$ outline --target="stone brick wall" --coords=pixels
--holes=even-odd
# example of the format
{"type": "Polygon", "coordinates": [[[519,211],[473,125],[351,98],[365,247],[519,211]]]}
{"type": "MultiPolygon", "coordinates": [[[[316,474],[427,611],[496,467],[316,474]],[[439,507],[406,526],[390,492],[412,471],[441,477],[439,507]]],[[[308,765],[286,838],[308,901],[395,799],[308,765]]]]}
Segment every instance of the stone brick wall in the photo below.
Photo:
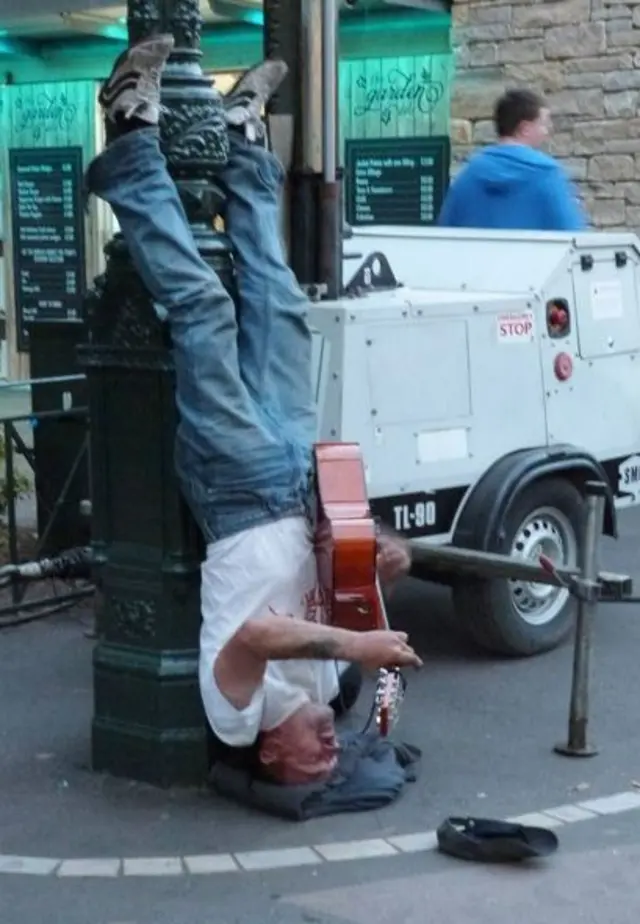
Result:
{"type": "Polygon", "coordinates": [[[453,0],[454,39],[456,62],[451,129],[456,163],[461,161],[474,148],[493,139],[492,108],[498,94],[507,87],[523,85],[544,93],[553,113],[554,131],[551,152],[562,160],[577,183],[593,224],[606,229],[627,228],[640,231],[640,0],[453,0]]]}

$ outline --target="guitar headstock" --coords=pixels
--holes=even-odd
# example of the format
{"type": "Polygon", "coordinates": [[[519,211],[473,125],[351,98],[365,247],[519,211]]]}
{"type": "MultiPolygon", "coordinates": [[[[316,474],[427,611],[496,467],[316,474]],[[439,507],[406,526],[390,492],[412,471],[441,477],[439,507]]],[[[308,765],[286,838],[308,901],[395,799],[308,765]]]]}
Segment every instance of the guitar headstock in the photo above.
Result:
{"type": "Polygon", "coordinates": [[[375,720],[382,737],[386,737],[391,731],[399,719],[400,710],[404,697],[406,686],[406,681],[399,668],[383,669],[379,671],[375,695],[375,720]]]}

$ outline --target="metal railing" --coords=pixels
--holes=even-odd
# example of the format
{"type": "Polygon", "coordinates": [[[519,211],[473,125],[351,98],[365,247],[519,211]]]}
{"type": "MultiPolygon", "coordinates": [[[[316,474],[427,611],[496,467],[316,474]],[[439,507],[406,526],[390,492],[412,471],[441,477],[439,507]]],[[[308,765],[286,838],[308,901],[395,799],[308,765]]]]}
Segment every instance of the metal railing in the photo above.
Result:
{"type": "MultiPolygon", "coordinates": [[[[9,560],[0,569],[0,590],[7,588],[10,593],[10,603],[0,605],[0,626],[6,624],[8,619],[21,615],[20,622],[61,611],[93,594],[94,588],[88,581],[81,587],[74,587],[63,592],[54,584],[49,594],[39,594],[33,599],[24,599],[31,580],[41,580],[48,576],[42,569],[25,567],[20,560],[19,529],[17,511],[19,496],[16,459],[22,457],[35,477],[34,491],[46,481],[46,473],[36,472],[35,449],[29,446],[18,430],[19,424],[27,424],[33,428],[43,421],[66,421],[73,419],[88,422],[88,407],[71,407],[47,411],[32,412],[0,418],[4,443],[4,470],[7,538],[9,560]]],[[[60,512],[67,501],[70,490],[82,465],[87,463],[89,443],[88,425],[85,435],[75,455],[63,484],[53,502],[48,503],[37,493],[37,501],[44,512],[44,524],[39,533],[32,558],[35,562],[39,560],[60,512]]],[[[74,375],[15,381],[0,384],[0,394],[10,389],[16,390],[35,385],[72,383],[86,380],[84,375],[74,375]]]]}

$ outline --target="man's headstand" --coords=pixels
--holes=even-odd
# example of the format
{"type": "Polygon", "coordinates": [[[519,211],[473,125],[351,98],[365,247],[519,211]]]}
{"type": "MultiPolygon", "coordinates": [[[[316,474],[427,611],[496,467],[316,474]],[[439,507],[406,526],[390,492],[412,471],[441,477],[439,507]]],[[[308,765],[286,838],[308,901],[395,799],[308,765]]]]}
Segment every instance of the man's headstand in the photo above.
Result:
{"type": "MultiPolygon", "coordinates": [[[[200,686],[207,717],[215,734],[232,748],[256,744],[260,763],[273,779],[287,784],[327,779],[336,764],[337,748],[331,703],[338,691],[338,662],[357,662],[367,667],[421,664],[403,632],[354,633],[323,624],[324,610],[319,594],[309,514],[313,497],[311,449],[317,433],[311,378],[311,335],[306,321],[308,303],[286,263],[280,241],[279,206],[283,169],[267,148],[259,112],[287,73],[283,62],[269,61],[247,73],[225,99],[231,154],[220,178],[227,196],[225,223],[234,251],[239,297],[238,311],[213,270],[200,258],[176,189],[159,148],[160,76],[174,43],[170,36],[156,36],[127,51],[118,61],[100,96],[114,138],[88,170],[88,187],[113,207],[136,267],[155,303],[167,311],[173,342],[180,421],[176,441],[176,466],[182,489],[208,545],[201,578],[200,686]]],[[[409,566],[405,549],[389,540],[380,547],[381,578],[393,579],[409,566]]]]}

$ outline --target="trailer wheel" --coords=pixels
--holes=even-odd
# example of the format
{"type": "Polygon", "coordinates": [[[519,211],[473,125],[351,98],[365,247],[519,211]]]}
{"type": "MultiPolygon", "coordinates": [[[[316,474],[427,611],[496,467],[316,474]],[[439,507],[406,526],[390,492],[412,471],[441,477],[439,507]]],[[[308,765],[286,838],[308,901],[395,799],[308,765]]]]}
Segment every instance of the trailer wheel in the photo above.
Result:
{"type": "MultiPolygon", "coordinates": [[[[453,587],[455,612],[460,625],[480,647],[501,654],[511,656],[530,656],[555,648],[563,642],[571,630],[575,616],[576,602],[566,589],[503,579],[459,581],[453,587]]],[[[584,499],[578,489],[567,479],[551,478],[538,481],[526,488],[516,500],[501,526],[498,543],[490,550],[536,562],[542,552],[555,563],[574,568],[579,562],[584,499]]]]}

